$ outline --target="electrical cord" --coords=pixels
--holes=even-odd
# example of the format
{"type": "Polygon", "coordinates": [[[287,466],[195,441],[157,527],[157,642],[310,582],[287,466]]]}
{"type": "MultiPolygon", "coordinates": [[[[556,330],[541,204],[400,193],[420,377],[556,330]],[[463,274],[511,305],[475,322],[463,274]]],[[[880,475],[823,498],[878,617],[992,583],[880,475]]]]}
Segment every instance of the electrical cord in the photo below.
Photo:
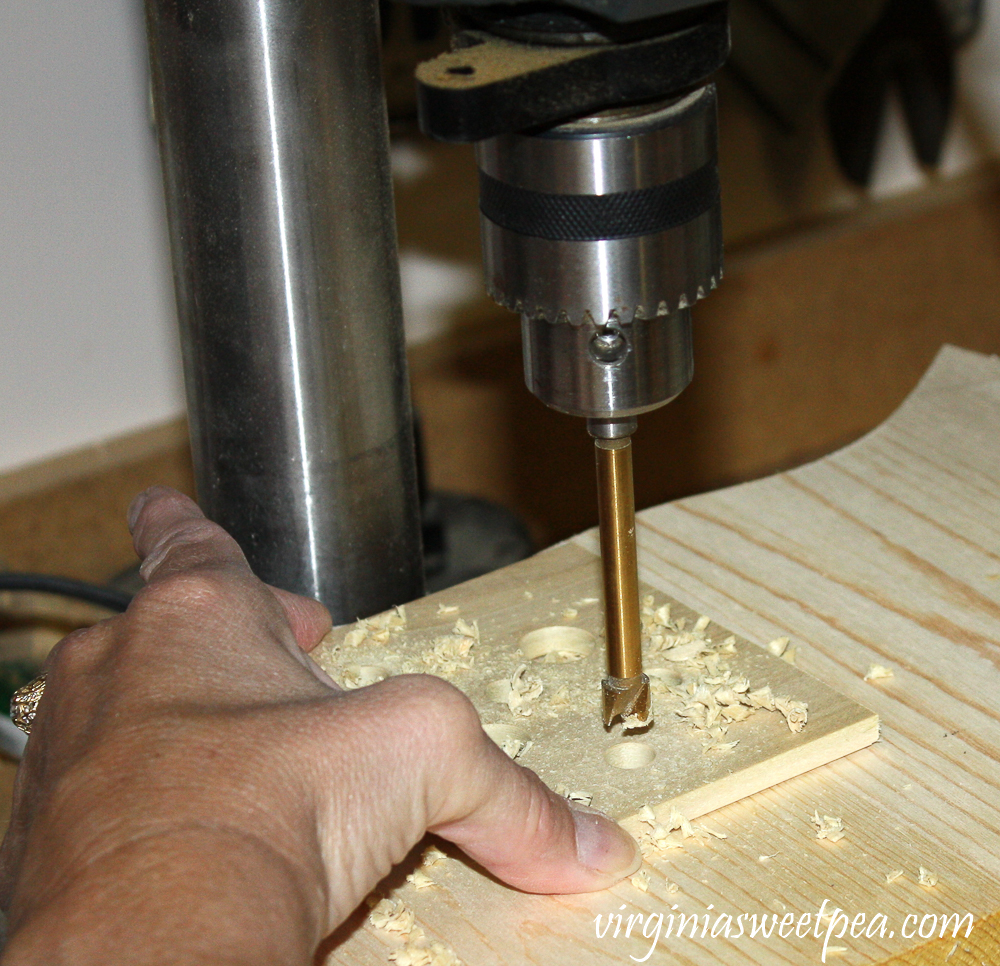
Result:
{"type": "Polygon", "coordinates": [[[42,574],[22,572],[0,572],[0,591],[25,591],[40,592],[85,601],[118,612],[123,612],[131,601],[132,595],[118,590],[68,578],[42,574]]]}

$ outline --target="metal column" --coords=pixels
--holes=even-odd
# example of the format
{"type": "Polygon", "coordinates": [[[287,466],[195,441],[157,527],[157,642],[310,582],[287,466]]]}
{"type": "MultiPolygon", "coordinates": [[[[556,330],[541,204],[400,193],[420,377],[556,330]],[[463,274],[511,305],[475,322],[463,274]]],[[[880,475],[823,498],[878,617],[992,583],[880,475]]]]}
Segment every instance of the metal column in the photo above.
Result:
{"type": "Polygon", "coordinates": [[[204,511],[236,537],[258,576],[276,586],[320,598],[339,623],[418,597],[423,585],[413,438],[406,367],[375,0],[146,0],[153,89],[165,183],[198,495],[204,511]]]}

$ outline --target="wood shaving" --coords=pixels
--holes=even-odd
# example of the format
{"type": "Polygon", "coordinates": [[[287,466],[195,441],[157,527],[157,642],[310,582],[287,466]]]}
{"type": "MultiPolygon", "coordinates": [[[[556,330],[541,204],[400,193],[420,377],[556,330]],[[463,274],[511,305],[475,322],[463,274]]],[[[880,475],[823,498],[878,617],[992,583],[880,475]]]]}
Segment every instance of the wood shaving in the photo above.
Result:
{"type": "Polygon", "coordinates": [[[781,660],[782,660],[791,665],[796,665],[796,661],[797,649],[794,647],[789,647],[781,656],[781,660]]]}
{"type": "Polygon", "coordinates": [[[722,831],[714,830],[703,825],[694,826],[696,833],[703,833],[718,839],[728,839],[728,834],[722,831]]]}
{"type": "Polygon", "coordinates": [[[587,792],[572,790],[567,786],[562,784],[557,784],[553,790],[558,794],[569,801],[589,806],[593,803],[593,794],[587,792]]]}
{"type": "Polygon", "coordinates": [[[578,609],[571,607],[566,607],[562,613],[563,619],[569,620],[578,617],[578,609]]]}
{"type": "Polygon", "coordinates": [[[826,946],[826,953],[834,955],[840,955],[848,952],[848,947],[842,946],[834,946],[826,946]]]}
{"type": "Polygon", "coordinates": [[[409,938],[415,931],[415,914],[400,900],[395,900],[388,898],[381,898],[370,911],[368,919],[372,926],[385,932],[405,938],[409,938]]]}
{"type": "Polygon", "coordinates": [[[379,666],[369,666],[349,665],[344,670],[339,682],[346,690],[354,690],[377,683],[391,676],[391,672],[386,668],[379,666]]]}
{"type": "Polygon", "coordinates": [[[460,608],[456,605],[447,605],[443,603],[439,603],[437,609],[437,615],[442,617],[446,616],[450,616],[460,613],[460,608]]]}
{"type": "Polygon", "coordinates": [[[508,736],[501,741],[500,748],[510,759],[515,760],[525,754],[534,744],[532,740],[513,736],[508,736]]]}
{"type": "MultiPolygon", "coordinates": [[[[753,689],[745,678],[734,678],[726,657],[736,652],[736,637],[731,635],[718,645],[704,636],[711,622],[704,614],[687,631],[685,619],[674,619],[669,603],[655,608],[653,596],[647,595],[642,601],[641,620],[645,648],[650,658],[661,658],[671,666],[663,669],[647,662],[647,672],[655,695],[678,700],[672,710],[687,721],[706,741],[705,753],[726,753],[735,747],[734,741],[726,738],[729,725],[747,720],[757,710],[781,713],[792,733],[802,732],[808,720],[808,704],[786,696],[775,696],[770,687],[753,689]]],[[[767,647],[774,653],[784,657],[788,650],[788,638],[778,638],[767,647]]]]}
{"type": "Polygon", "coordinates": [[[704,753],[708,754],[713,753],[726,753],[731,751],[739,743],[739,739],[727,742],[717,742],[709,744],[704,748],[704,753]]]}
{"type": "Polygon", "coordinates": [[[644,893],[648,893],[649,889],[650,877],[646,871],[640,870],[630,877],[630,881],[634,888],[644,893]]]}
{"type": "Polygon", "coordinates": [[[938,878],[936,874],[921,866],[918,871],[918,884],[925,887],[930,888],[935,887],[938,883],[938,878]]]}
{"type": "Polygon", "coordinates": [[[505,702],[513,715],[517,717],[529,717],[533,712],[532,703],[543,693],[543,684],[541,680],[527,674],[527,664],[521,664],[514,671],[509,681],[505,702]]]}
{"type": "MultiPolygon", "coordinates": [[[[670,850],[684,847],[683,841],[702,832],[708,836],[717,834],[705,829],[696,829],[688,819],[673,806],[666,820],[661,824],[650,805],[643,805],[637,814],[638,820],[649,827],[649,831],[643,831],[639,837],[640,850],[645,858],[654,857],[670,850]]],[[[717,837],[726,837],[723,833],[717,837]]]]}
{"type": "Polygon", "coordinates": [[[666,884],[665,890],[668,895],[675,895],[679,892],[679,888],[678,884],[668,881],[666,884]]]}
{"type": "Polygon", "coordinates": [[[901,870],[895,870],[890,872],[885,875],[885,881],[887,885],[891,884],[904,876],[904,871],[900,869],[901,870]]]}
{"type": "Polygon", "coordinates": [[[442,864],[448,860],[448,855],[435,846],[431,845],[424,850],[421,856],[421,865],[425,868],[432,868],[442,864]]]}
{"type": "Polygon", "coordinates": [[[480,640],[480,633],[478,621],[474,620],[471,624],[460,617],[454,625],[453,634],[466,637],[473,639],[478,644],[480,640]]]}
{"type": "Polygon", "coordinates": [[[433,673],[448,677],[460,670],[470,670],[474,663],[472,648],[481,641],[478,622],[474,621],[470,624],[460,617],[456,622],[451,634],[434,639],[431,648],[421,656],[422,663],[433,673]]]}
{"type": "Polygon", "coordinates": [[[816,809],[810,820],[817,833],[817,839],[826,839],[834,843],[840,841],[845,835],[842,818],[826,815],[821,817],[816,809]]]}
{"type": "Polygon", "coordinates": [[[880,664],[871,664],[867,672],[864,676],[864,681],[871,681],[892,678],[894,674],[893,670],[880,664]]]}
{"type": "Polygon", "coordinates": [[[420,869],[418,869],[406,876],[406,881],[413,885],[418,890],[426,889],[436,884],[433,879],[420,869]]]}
{"type": "Polygon", "coordinates": [[[434,941],[427,943],[423,940],[406,943],[402,948],[392,951],[389,955],[389,961],[399,966],[463,966],[462,962],[451,948],[440,942],[434,941]]]}
{"type": "Polygon", "coordinates": [[[790,731],[797,733],[803,731],[808,719],[808,707],[806,703],[785,697],[774,699],[775,708],[782,713],[790,731]]]}
{"type": "Polygon", "coordinates": [[[568,686],[563,685],[553,693],[549,699],[549,708],[553,710],[559,710],[571,708],[573,704],[568,686]]]}
{"type": "Polygon", "coordinates": [[[392,636],[402,633],[406,628],[406,614],[404,606],[400,606],[365,619],[358,620],[355,625],[345,636],[343,641],[344,647],[356,647],[364,645],[379,645],[387,643],[392,636]]]}

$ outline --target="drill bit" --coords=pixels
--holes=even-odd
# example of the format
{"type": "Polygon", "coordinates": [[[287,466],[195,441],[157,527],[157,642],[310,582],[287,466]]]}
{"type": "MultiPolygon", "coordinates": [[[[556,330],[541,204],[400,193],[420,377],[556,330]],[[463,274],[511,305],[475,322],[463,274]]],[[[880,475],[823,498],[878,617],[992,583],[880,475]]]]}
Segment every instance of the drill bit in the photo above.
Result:
{"type": "Polygon", "coordinates": [[[608,676],[602,681],[604,725],[608,727],[619,717],[626,727],[642,727],[652,722],[648,677],[642,671],[641,640],[631,441],[628,436],[613,439],[595,438],[596,453],[601,554],[604,587],[608,676]]]}

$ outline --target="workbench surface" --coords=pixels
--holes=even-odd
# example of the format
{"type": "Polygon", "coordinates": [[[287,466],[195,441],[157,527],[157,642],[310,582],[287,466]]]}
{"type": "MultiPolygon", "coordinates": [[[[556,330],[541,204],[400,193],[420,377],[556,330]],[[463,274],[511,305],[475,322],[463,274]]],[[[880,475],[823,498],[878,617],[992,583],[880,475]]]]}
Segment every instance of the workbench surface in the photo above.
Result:
{"type": "MultiPolygon", "coordinates": [[[[452,856],[425,870],[434,884],[420,889],[404,881],[404,868],[381,891],[413,912],[415,930],[376,928],[361,909],[330,942],[328,962],[358,966],[449,966],[456,957],[469,966],[646,962],[774,966],[824,961],[850,964],[1000,965],[1000,368],[999,359],[946,347],[911,397],[882,427],[840,452],[794,471],[644,511],[639,520],[640,567],[644,581],[758,644],[789,636],[799,667],[881,715],[882,739],[869,748],[713,813],[707,823],[728,837],[694,837],[646,867],[649,882],[624,882],[609,892],[577,897],[535,897],[507,890],[452,856]],[[727,939],[717,933],[743,914],[747,934],[753,917],[767,916],[770,934],[727,939]],[[837,842],[818,839],[810,818],[816,812],[842,819],[846,835],[837,842]],[[699,916],[694,939],[688,919],[683,937],[665,936],[671,913],[699,916]],[[892,676],[864,680],[872,664],[891,669],[892,676]],[[640,931],[661,912],[665,918],[654,949],[655,927],[640,931]],[[624,916],[618,937],[606,927],[611,914],[624,916]]],[[[512,581],[544,580],[549,551],[507,570],[512,581]]],[[[574,539],[579,547],[597,554],[595,532],[574,539]]],[[[455,590],[465,602],[475,600],[476,581],[455,590]]],[[[637,438],[637,473],[642,473],[642,430],[637,438]]]]}

